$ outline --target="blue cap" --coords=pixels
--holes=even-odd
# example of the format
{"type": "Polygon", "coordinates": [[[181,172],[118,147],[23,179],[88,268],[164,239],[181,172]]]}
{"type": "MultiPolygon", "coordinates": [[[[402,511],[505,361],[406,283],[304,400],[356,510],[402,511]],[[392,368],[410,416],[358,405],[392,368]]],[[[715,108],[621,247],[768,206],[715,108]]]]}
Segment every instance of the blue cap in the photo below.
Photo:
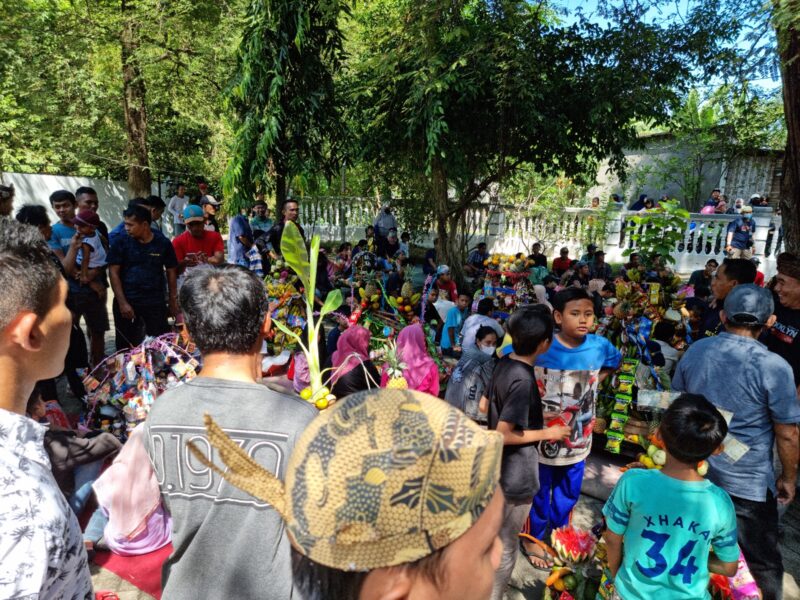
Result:
{"type": "Polygon", "coordinates": [[[770,291],[754,284],[741,284],[734,287],[724,300],[724,310],[728,321],[735,325],[765,325],[770,316],[774,313],[774,302],[770,291]]]}
{"type": "Polygon", "coordinates": [[[205,221],[204,212],[201,206],[189,204],[184,208],[183,213],[184,223],[188,224],[192,222],[201,222],[205,221]]]}

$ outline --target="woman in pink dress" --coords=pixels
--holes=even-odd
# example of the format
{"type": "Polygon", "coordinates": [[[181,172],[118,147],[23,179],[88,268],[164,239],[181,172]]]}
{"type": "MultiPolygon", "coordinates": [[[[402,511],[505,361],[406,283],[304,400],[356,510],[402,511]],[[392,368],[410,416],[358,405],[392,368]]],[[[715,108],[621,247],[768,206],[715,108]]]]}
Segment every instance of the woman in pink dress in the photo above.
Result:
{"type": "MultiPolygon", "coordinates": [[[[413,324],[406,327],[400,331],[397,340],[397,345],[401,361],[406,367],[403,371],[403,375],[408,384],[408,389],[424,392],[438,397],[439,389],[439,374],[437,365],[428,354],[424,330],[420,324],[413,324]]],[[[385,387],[388,382],[388,374],[385,366],[381,378],[381,387],[385,387]]]]}

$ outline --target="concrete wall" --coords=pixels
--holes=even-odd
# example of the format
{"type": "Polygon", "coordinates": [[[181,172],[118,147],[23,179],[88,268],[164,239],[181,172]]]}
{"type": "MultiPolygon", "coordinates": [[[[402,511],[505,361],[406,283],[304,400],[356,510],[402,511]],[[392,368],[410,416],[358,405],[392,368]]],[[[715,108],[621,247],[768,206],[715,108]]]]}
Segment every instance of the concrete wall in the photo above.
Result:
{"type": "MultiPolygon", "coordinates": [[[[13,184],[15,189],[14,212],[24,204],[39,204],[47,207],[52,219],[57,219],[49,204],[49,197],[52,192],[63,189],[68,190],[74,193],[76,189],[82,186],[92,187],[97,191],[100,205],[99,212],[101,219],[111,228],[118,224],[122,219],[121,213],[125,208],[131,196],[126,182],[95,178],[77,177],[58,175],[25,174],[8,172],[3,172],[2,177],[3,184],[13,184]]],[[[158,194],[158,185],[153,185],[152,194],[158,194]]]]}

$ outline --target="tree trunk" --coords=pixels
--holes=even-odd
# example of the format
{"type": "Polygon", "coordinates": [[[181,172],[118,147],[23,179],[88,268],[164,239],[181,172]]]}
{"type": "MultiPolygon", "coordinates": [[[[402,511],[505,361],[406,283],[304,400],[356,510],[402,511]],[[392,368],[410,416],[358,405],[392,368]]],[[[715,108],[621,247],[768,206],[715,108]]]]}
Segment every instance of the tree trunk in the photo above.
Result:
{"type": "Polygon", "coordinates": [[[461,228],[461,214],[450,214],[452,207],[448,197],[448,186],[446,174],[443,166],[439,160],[434,160],[431,183],[434,205],[435,220],[438,242],[436,246],[437,262],[449,266],[452,277],[460,289],[464,284],[462,247],[460,234],[461,228]]]}
{"type": "Polygon", "coordinates": [[[149,168],[147,137],[146,89],[137,54],[140,45],[139,34],[139,24],[133,12],[133,6],[131,0],[121,0],[121,9],[123,20],[121,36],[121,52],[123,83],[123,104],[127,139],[126,150],[129,163],[128,170],[128,185],[131,193],[135,196],[147,196],[151,194],[152,177],[149,168]]]}
{"type": "MultiPolygon", "coordinates": [[[[786,250],[795,254],[800,254],[800,34],[795,23],[779,23],[777,33],[782,69],[783,96],[785,117],[787,132],[787,141],[781,189],[781,198],[782,220],[786,250]]],[[[794,0],[785,0],[791,5],[794,0]]]]}

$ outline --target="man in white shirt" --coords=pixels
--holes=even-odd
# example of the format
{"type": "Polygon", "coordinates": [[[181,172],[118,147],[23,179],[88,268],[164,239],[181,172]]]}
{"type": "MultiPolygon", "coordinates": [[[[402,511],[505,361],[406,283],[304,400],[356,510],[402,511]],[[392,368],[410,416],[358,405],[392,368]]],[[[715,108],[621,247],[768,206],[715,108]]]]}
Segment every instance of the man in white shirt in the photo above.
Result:
{"type": "Polygon", "coordinates": [[[489,316],[494,308],[494,302],[492,298],[483,298],[478,302],[477,313],[469,316],[464,322],[462,329],[462,351],[477,348],[475,340],[477,331],[481,326],[490,326],[497,332],[498,340],[502,340],[505,334],[503,327],[494,319],[489,316]]]}
{"type": "Polygon", "coordinates": [[[0,305],[0,414],[0,569],[0,598],[49,598],[92,599],[94,595],[79,523],[54,479],[43,443],[45,428],[25,415],[26,404],[37,380],[55,377],[62,371],[69,344],[72,316],[66,305],[67,285],[51,257],[48,247],[37,229],[8,219],[0,219],[0,287],[3,291],[3,301],[0,305]]]}
{"type": "Polygon", "coordinates": [[[173,216],[173,237],[179,235],[185,231],[186,227],[183,218],[183,211],[190,199],[186,194],[186,189],[184,183],[179,183],[175,194],[170,199],[168,203],[167,209],[173,216]]]}

